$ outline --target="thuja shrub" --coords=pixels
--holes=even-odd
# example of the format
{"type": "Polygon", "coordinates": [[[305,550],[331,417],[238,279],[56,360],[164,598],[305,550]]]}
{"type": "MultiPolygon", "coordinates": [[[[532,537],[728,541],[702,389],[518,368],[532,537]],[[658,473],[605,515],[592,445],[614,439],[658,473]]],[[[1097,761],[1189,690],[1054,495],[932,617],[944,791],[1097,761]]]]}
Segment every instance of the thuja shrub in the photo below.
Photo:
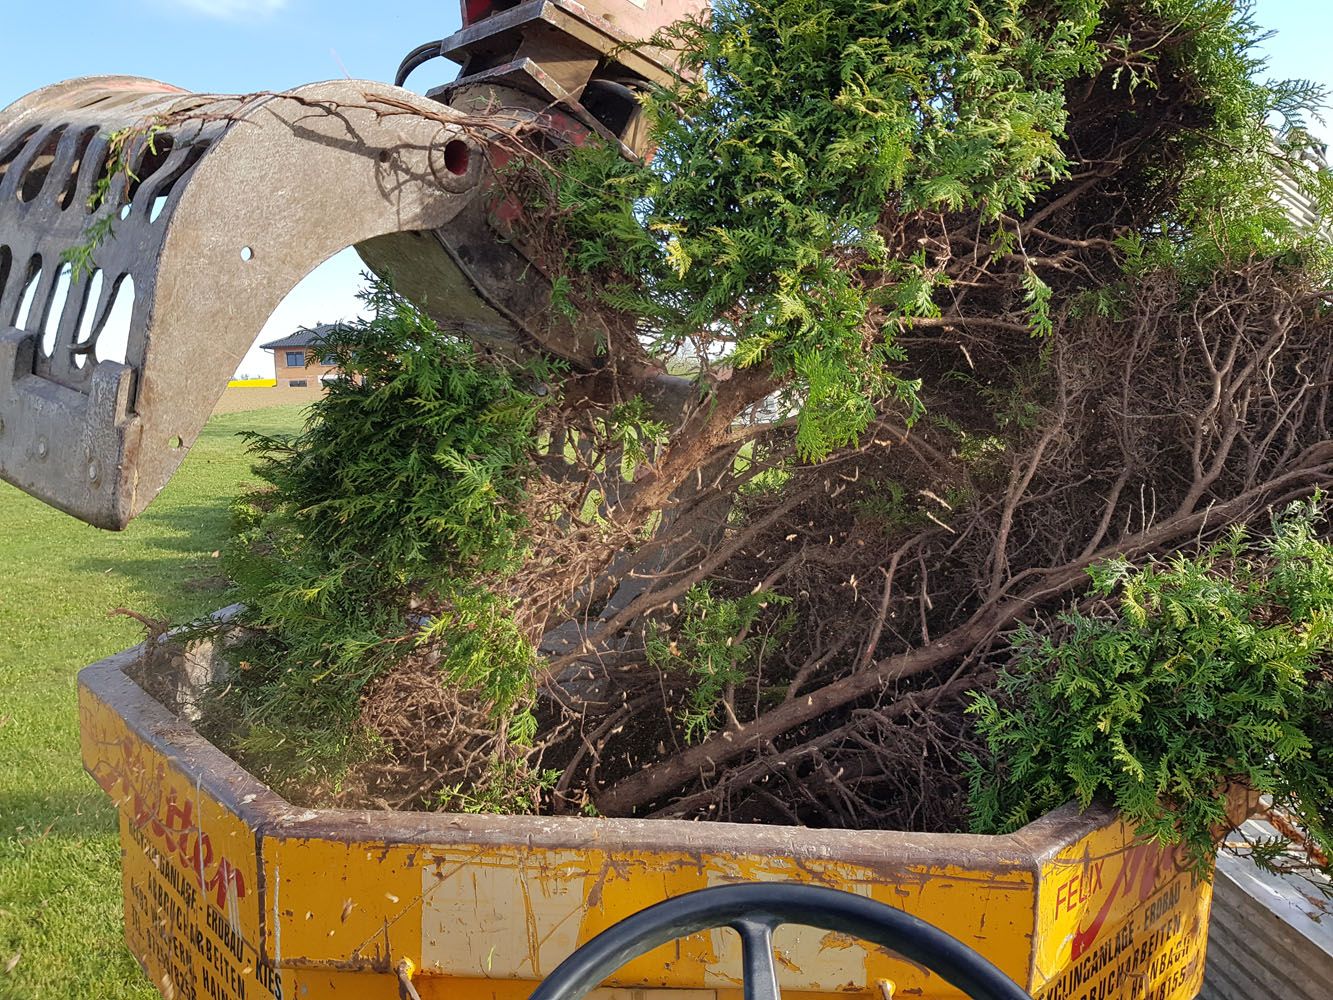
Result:
{"type": "MultiPolygon", "coordinates": [[[[1180,846],[1197,871],[1209,873],[1219,839],[1227,830],[1227,787],[1238,783],[1267,796],[1295,817],[1323,853],[1333,848],[1333,546],[1316,534],[1319,506],[1316,501],[1292,506],[1274,520],[1271,535],[1256,539],[1238,527],[1198,558],[1177,557],[1136,568],[1118,561],[1093,570],[1093,594],[1107,599],[1101,613],[1067,613],[1053,633],[1024,632],[994,694],[975,694],[970,707],[990,754],[989,760],[972,759],[971,804],[977,832],[1009,832],[1072,799],[1085,808],[1096,799],[1112,803],[1150,839],[1180,846]]],[[[1272,860],[1274,845],[1266,845],[1255,860],[1272,860]]]]}
{"type": "Polygon", "coordinates": [[[686,742],[695,742],[735,718],[735,688],[751,679],[756,666],[764,661],[766,648],[781,640],[792,623],[785,614],[772,621],[760,622],[765,611],[789,604],[789,599],[761,590],[729,598],[716,596],[707,583],[694,586],[684,597],[682,612],[673,628],[658,625],[647,635],[646,652],[649,662],[669,676],[684,676],[689,692],[679,716],[686,742]]]}
{"type": "Polygon", "coordinates": [[[653,43],[676,51],[690,79],[645,97],[654,153],[651,163],[628,162],[611,146],[590,144],[570,152],[551,181],[568,273],[591,277],[597,303],[639,318],[654,353],[668,353],[692,341],[726,347],[737,368],[764,364],[801,395],[798,449],[816,459],[856,438],[873,417],[876,398],[894,396],[915,410],[917,384],[896,370],[903,358],[885,318],[936,315],[937,276],[918,246],[890,245],[883,219],[919,211],[979,211],[988,223],[1024,206],[1066,174],[1064,85],[1098,64],[1096,0],[1015,5],[1011,0],[925,0],[914,8],[852,0],[722,0],[703,19],[670,26],[653,43]]]}
{"type": "MultiPolygon", "coordinates": [[[[1056,191],[1091,185],[1086,167],[1070,155],[1071,140],[1101,144],[1121,128],[1117,115],[1164,116],[1164,127],[1120,166],[1113,200],[1078,225],[1080,239],[1121,213],[1138,213],[1119,251],[1137,269],[1167,266],[1199,276],[1253,253],[1272,254],[1293,243],[1292,226],[1271,194],[1277,153],[1269,121],[1281,121],[1283,150],[1309,143],[1299,124],[1321,92],[1301,81],[1265,81],[1249,7],[1231,0],[920,0],[906,5],[856,0],[719,0],[705,17],[667,27],[652,43],[675,51],[687,76],[642,101],[654,152],[651,162],[628,162],[613,145],[590,143],[569,151],[549,177],[548,214],[534,213],[553,249],[557,304],[568,310],[599,308],[625,315],[653,354],[667,355],[690,343],[698,354],[723,354],[736,369],[763,367],[786,392],[798,416],[796,447],[804,459],[819,459],[857,438],[888,399],[917,416],[924,398],[899,336],[942,315],[941,303],[964,298],[930,223],[947,218],[967,234],[952,253],[973,256],[996,275],[1015,263],[997,304],[1036,334],[1051,334],[1065,277],[1028,258],[1031,228],[1017,223],[1056,191]],[[1160,24],[1163,36],[1142,48],[1126,25],[1160,24]],[[1103,134],[1075,137],[1088,124],[1070,121],[1071,95],[1103,134]],[[1190,111],[1162,112],[1183,96],[1190,111]]],[[[1330,198],[1329,185],[1296,156],[1281,169],[1312,199],[1330,198]]]]}
{"type": "MultiPolygon", "coordinates": [[[[504,371],[387,299],[376,328],[340,346],[354,375],[298,440],[262,442],[270,490],[245,501],[233,562],[256,638],[230,693],[243,751],[317,766],[384,745],[387,724],[428,668],[488,715],[455,727],[418,712],[416,734],[490,730],[495,740],[487,770],[442,777],[444,750],[416,762],[453,806],[698,816],[755,816],[815,824],[955,827],[959,693],[990,656],[994,634],[1085,589],[1084,560],[1152,550],[1164,561],[1219,524],[1327,479],[1328,410],[1317,397],[1329,377],[1320,294],[1330,267],[1326,242],[1298,231],[1273,193],[1281,171],[1321,210],[1333,208],[1328,181],[1300,159],[1302,114],[1320,95],[1308,85],[1263,82],[1248,6],[1238,0],[722,0],[698,20],[663,33],[691,74],[643,99],[654,158],[635,163],[598,141],[511,161],[501,180],[526,187],[516,238],[553,286],[552,324],[528,332],[568,366],[548,376],[504,371]],[[852,793],[821,780],[800,746],[861,777],[852,793]],[[537,382],[553,434],[544,465],[532,461],[537,382]],[[918,790],[902,782],[928,754],[947,763],[918,790]],[[537,663],[530,644],[546,634],[564,651],[537,663]],[[1210,368],[1221,380],[1211,403],[1196,373],[1210,368]],[[766,774],[756,779],[755,746],[772,747],[766,774]],[[505,753],[532,738],[523,767],[505,753]],[[561,645],[573,621],[586,643],[561,645]],[[817,742],[851,725],[856,739],[817,742]]],[[[1075,795],[1073,784],[1024,790],[1034,812],[1075,795]]],[[[1196,791],[1168,788],[1158,800],[1213,796],[1218,776],[1201,765],[1196,791]]],[[[1019,819],[1024,800],[1003,801],[992,825],[1019,819]]],[[[1043,618],[1040,628],[1060,643],[1074,626],[1043,618]]],[[[1038,637],[1017,652],[1037,664],[1038,637]]]]}
{"type": "Polygon", "coordinates": [[[530,739],[534,653],[495,586],[522,560],[525,517],[520,508],[537,438],[539,373],[504,367],[482,356],[472,344],[442,329],[383,284],[371,284],[363,294],[373,318],[336,327],[318,349],[334,358],[342,374],[310,408],[304,431],[290,436],[248,435],[261,485],[236,502],[234,538],[224,554],[247,637],[235,653],[238,666],[210,715],[228,730],[224,742],[272,780],[334,774],[366,750],[375,737],[358,726],[363,691],[386,671],[412,657],[440,671],[443,683],[464,687],[508,740],[530,739]]]}

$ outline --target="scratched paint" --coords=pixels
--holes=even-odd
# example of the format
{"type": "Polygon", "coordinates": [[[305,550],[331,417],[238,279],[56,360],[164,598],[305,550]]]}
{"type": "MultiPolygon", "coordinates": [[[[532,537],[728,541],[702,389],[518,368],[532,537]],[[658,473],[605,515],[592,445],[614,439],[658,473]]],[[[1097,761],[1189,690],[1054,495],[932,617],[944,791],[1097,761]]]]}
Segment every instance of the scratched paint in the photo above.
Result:
{"type": "Polygon", "coordinates": [[[488,978],[540,980],[578,946],[588,877],[587,860],[580,851],[555,851],[514,856],[513,865],[497,864],[489,852],[483,858],[470,851],[433,855],[431,863],[421,867],[420,878],[424,909],[422,919],[422,968],[448,975],[468,975],[481,967],[488,978]]]}
{"type": "Polygon", "coordinates": [[[1211,888],[1186,869],[1175,849],[1134,842],[1131,832],[1118,821],[1082,839],[1044,866],[1037,899],[1038,929],[1034,959],[1033,993],[1047,1000],[1098,1000],[1105,997],[1144,998],[1194,997],[1201,987],[1211,888]]]}
{"type": "Polygon", "coordinates": [[[88,771],[118,807],[123,862],[122,879],[126,942],[162,996],[178,1000],[281,1000],[294,994],[283,989],[283,977],[258,934],[260,897],[253,832],[233,811],[221,805],[148,745],[135,739],[114,715],[99,711],[86,700],[81,701],[81,727],[88,771]]]}
{"type": "MultiPolygon", "coordinates": [[[[713,884],[793,880],[854,891],[928,920],[980,951],[1042,1000],[1184,1000],[1195,995],[1201,978],[1210,891],[1176,866],[1172,853],[1135,843],[1133,831],[1115,819],[1040,823],[1012,838],[933,838],[896,834],[716,827],[716,837],[661,837],[653,824],[578,820],[562,824],[450,816],[411,817],[304,811],[287,806],[127,684],[87,670],[79,691],[84,765],[117,805],[121,818],[127,943],[164,997],[220,1000],[353,998],[396,994],[392,969],[405,957],[419,970],[414,983],[424,1000],[525,1000],[535,984],[581,943],[654,902],[713,884]]],[[[961,996],[936,976],[875,948],[815,929],[782,928],[775,938],[779,979],[788,1000],[844,994],[879,998],[881,981],[892,980],[898,996],[943,1000],[961,996]]],[[[597,1000],[739,1000],[739,942],[722,929],[672,943],[626,965],[597,1000]]]]}

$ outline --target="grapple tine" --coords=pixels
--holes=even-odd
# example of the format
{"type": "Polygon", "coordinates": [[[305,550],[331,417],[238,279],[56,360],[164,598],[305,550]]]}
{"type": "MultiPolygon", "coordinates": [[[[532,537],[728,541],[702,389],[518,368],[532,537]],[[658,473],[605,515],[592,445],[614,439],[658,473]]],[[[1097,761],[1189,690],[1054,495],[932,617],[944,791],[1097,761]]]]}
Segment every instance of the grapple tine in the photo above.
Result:
{"type": "Polygon", "coordinates": [[[148,505],[176,470],[255,336],[285,295],[313,268],[339,250],[390,234],[438,230],[478,195],[485,157],[452,155],[446,167],[443,151],[451,142],[472,143],[442,105],[387,85],[349,81],[315,84],[289,93],[233,97],[194,95],[145,78],[99,77],[74,80],[35,92],[0,112],[0,478],[97,527],[121,529],[148,505]],[[109,357],[106,315],[131,296],[129,337],[122,357],[109,357]],[[372,92],[427,111],[427,116],[379,115],[366,101],[372,92]],[[125,164],[110,162],[113,136],[127,129],[139,134],[125,164]],[[81,273],[73,275],[65,257],[77,247],[92,247],[81,273]],[[90,245],[90,223],[110,217],[110,234],[90,245]],[[101,192],[106,203],[91,211],[90,199],[101,192]]]}

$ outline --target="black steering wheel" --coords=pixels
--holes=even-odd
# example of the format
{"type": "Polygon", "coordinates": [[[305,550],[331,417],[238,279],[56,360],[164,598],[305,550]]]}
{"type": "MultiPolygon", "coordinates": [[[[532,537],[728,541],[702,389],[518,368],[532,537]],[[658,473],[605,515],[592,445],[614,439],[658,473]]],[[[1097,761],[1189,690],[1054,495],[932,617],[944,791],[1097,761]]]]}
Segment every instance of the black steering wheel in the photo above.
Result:
{"type": "Polygon", "coordinates": [[[797,883],[762,883],[718,886],[696,891],[653,905],[616,924],[583,945],[557,967],[532,994],[529,1000],[580,1000],[623,965],[661,945],[698,932],[726,926],[740,934],[743,952],[744,1000],[781,1000],[773,956],[772,933],[779,925],[792,924],[839,932],[883,947],[935,973],[976,1000],[1029,1000],[1028,995],[1000,970],[974,950],[929,923],[881,903],[847,892],[797,883]]]}

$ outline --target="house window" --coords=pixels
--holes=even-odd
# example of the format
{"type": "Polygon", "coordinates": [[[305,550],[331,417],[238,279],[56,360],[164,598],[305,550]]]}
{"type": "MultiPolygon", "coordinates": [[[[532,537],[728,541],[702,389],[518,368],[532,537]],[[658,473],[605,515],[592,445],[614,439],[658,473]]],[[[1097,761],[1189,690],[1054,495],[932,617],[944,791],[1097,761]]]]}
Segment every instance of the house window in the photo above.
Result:
{"type": "Polygon", "coordinates": [[[303,367],[305,364],[305,351],[287,351],[285,355],[286,359],[286,366],[291,367],[303,367]]]}
{"type": "Polygon", "coordinates": [[[307,380],[302,379],[300,380],[290,380],[288,384],[289,387],[300,388],[304,388],[308,386],[307,380]]]}
{"type": "Polygon", "coordinates": [[[330,353],[331,354],[325,354],[320,357],[320,363],[325,366],[336,366],[338,363],[336,356],[330,353]]]}

